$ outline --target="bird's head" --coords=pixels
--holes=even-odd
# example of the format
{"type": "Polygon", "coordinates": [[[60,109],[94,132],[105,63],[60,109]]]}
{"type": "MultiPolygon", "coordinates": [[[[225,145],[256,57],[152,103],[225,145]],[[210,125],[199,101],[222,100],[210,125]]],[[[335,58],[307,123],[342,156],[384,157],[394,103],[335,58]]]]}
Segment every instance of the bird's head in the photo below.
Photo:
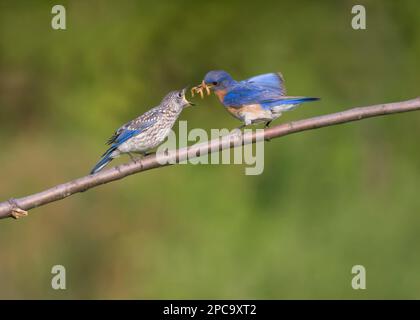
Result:
{"type": "Polygon", "coordinates": [[[227,72],[223,71],[211,71],[206,74],[204,81],[205,85],[215,90],[227,88],[226,87],[231,84],[233,80],[232,78],[227,72]]]}
{"type": "Polygon", "coordinates": [[[180,109],[182,109],[189,106],[193,106],[194,104],[187,100],[186,95],[187,88],[183,88],[185,89],[173,91],[167,94],[163,100],[162,103],[164,105],[171,106],[175,106],[179,108],[180,109]]]}
{"type": "Polygon", "coordinates": [[[233,78],[226,72],[221,70],[211,71],[207,73],[203,80],[201,84],[193,88],[192,89],[192,93],[199,93],[203,97],[204,89],[209,95],[211,90],[221,90],[225,89],[234,82],[233,78]]]}

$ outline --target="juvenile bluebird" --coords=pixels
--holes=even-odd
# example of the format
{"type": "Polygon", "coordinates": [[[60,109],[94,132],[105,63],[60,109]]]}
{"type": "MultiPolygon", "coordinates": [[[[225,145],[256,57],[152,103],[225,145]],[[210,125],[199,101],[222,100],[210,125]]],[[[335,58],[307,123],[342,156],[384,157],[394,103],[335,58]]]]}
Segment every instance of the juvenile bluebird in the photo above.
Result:
{"type": "Polygon", "coordinates": [[[139,153],[144,156],[150,150],[161,144],[167,136],[184,108],[193,104],[188,101],[185,96],[186,89],[178,91],[173,91],[166,95],[159,105],[155,107],[119,128],[107,142],[110,147],[102,156],[100,160],[91,171],[91,175],[103,169],[106,165],[121,154],[128,153],[133,160],[131,153],[139,153]]]}
{"type": "Polygon", "coordinates": [[[252,124],[265,123],[267,128],[274,119],[281,116],[282,112],[292,110],[304,102],[319,100],[319,98],[296,96],[286,96],[286,91],[283,78],[281,73],[271,73],[260,75],[241,81],[235,81],[226,71],[211,71],[206,74],[204,79],[200,85],[192,88],[192,94],[199,92],[202,98],[205,89],[208,95],[212,89],[216,95],[228,112],[244,123],[240,128],[252,124]]]}

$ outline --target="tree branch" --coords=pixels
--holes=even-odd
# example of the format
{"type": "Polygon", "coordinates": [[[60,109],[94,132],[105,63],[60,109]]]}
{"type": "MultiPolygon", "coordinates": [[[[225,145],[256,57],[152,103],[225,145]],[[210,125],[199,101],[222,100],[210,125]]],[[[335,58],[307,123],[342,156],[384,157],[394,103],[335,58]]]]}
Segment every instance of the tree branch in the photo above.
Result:
{"type": "MultiPolygon", "coordinates": [[[[13,199],[0,203],[0,219],[10,217],[18,217],[26,215],[26,211],[49,203],[63,199],[76,193],[85,191],[94,187],[114,181],[136,173],[168,165],[160,163],[154,154],[136,162],[132,162],[111,168],[100,172],[94,175],[89,175],[51,188],[41,192],[17,199],[13,199]]],[[[280,137],[294,133],[334,125],[360,120],[372,117],[418,110],[420,109],[420,96],[418,98],[406,101],[355,108],[340,112],[278,125],[264,130],[264,136],[261,138],[271,139],[280,137]]],[[[232,140],[227,142],[220,138],[203,143],[197,144],[190,147],[179,149],[175,151],[172,157],[177,162],[201,156],[221,150],[236,146],[232,140]]],[[[253,143],[259,139],[258,133],[254,132],[252,133],[246,133],[241,136],[243,144],[253,143]]]]}

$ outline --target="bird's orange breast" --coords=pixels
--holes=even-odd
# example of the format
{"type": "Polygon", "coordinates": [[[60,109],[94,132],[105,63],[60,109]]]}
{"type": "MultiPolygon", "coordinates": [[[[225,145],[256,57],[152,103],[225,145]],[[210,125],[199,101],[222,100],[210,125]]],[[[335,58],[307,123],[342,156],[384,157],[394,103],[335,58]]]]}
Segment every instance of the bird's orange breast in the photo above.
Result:
{"type": "Polygon", "coordinates": [[[240,114],[241,108],[230,107],[226,107],[226,110],[230,113],[236,117],[240,117],[239,112],[240,114]]]}
{"type": "Polygon", "coordinates": [[[227,90],[225,89],[214,90],[216,96],[217,96],[219,100],[223,105],[225,95],[227,94],[227,90]]]}
{"type": "Polygon", "coordinates": [[[252,104],[250,105],[245,105],[240,108],[242,112],[246,112],[252,114],[258,114],[264,111],[260,104],[252,104]]]}
{"type": "Polygon", "coordinates": [[[241,119],[245,117],[248,117],[252,119],[269,118],[271,117],[271,112],[263,109],[260,104],[255,104],[251,105],[247,105],[235,107],[226,107],[227,111],[231,114],[237,118],[241,119]]]}

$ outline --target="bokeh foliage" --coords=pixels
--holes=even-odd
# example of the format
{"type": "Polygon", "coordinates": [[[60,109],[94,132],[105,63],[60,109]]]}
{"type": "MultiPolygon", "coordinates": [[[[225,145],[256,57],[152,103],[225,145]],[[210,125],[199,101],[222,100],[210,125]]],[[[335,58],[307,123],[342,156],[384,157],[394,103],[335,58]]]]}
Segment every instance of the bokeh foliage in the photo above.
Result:
{"type": "MultiPolygon", "coordinates": [[[[0,298],[416,298],[420,298],[420,198],[418,194],[420,181],[420,113],[412,113],[372,119],[361,122],[302,133],[265,143],[265,172],[258,176],[245,176],[242,165],[183,165],[155,170],[128,178],[32,211],[29,218],[20,221],[4,220],[0,222],[0,298]],[[67,269],[67,291],[55,291],[50,288],[51,266],[62,263],[67,269]],[[354,291],[351,287],[351,266],[362,263],[367,269],[367,291],[354,291]]],[[[409,99],[419,95],[420,73],[420,3],[416,0],[392,1],[357,1],[367,8],[367,30],[355,31],[350,26],[352,1],[80,1],[61,1],[67,7],[67,31],[53,31],[50,26],[52,1],[2,1],[0,6],[0,195],[2,200],[25,195],[86,174],[104,150],[103,142],[121,124],[157,104],[168,91],[198,83],[209,69],[225,69],[238,79],[266,72],[282,70],[290,94],[320,96],[321,102],[307,105],[278,119],[276,123],[343,110],[349,107],[409,99]]],[[[233,128],[239,124],[211,97],[183,113],[181,120],[188,120],[189,128],[233,128]]]]}

